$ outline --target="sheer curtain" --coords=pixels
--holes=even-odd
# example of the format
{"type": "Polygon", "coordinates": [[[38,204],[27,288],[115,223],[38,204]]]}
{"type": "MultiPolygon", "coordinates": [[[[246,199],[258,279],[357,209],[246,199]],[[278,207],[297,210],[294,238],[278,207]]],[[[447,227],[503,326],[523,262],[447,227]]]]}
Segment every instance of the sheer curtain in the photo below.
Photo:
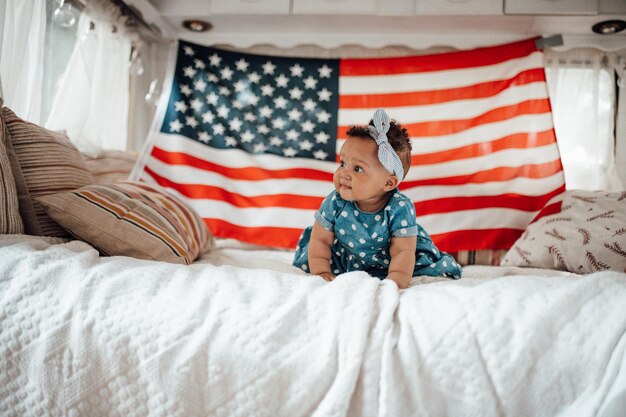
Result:
{"type": "Polygon", "coordinates": [[[65,130],[70,138],[82,152],[96,155],[101,148],[125,150],[127,146],[127,135],[129,92],[129,61],[133,36],[125,31],[124,19],[115,5],[104,1],[90,1],[81,15],[78,30],[78,39],[60,83],[46,123],[47,128],[57,130],[65,130]]]}
{"type": "Polygon", "coordinates": [[[617,120],[616,127],[616,164],[617,170],[622,186],[626,188],[626,48],[617,54],[619,55],[616,70],[618,78],[618,85],[619,89],[618,100],[617,120]]]}
{"type": "Polygon", "coordinates": [[[4,0],[4,21],[0,54],[0,77],[2,81],[3,95],[5,105],[10,108],[19,116],[34,123],[40,123],[42,96],[43,71],[42,67],[46,21],[45,1],[39,0],[4,0]]]}
{"type": "Polygon", "coordinates": [[[546,73],[556,132],[565,173],[567,189],[604,190],[617,190],[624,189],[618,178],[615,163],[615,138],[614,134],[616,93],[613,65],[614,56],[601,51],[586,49],[577,49],[565,52],[546,51],[546,73]]]}

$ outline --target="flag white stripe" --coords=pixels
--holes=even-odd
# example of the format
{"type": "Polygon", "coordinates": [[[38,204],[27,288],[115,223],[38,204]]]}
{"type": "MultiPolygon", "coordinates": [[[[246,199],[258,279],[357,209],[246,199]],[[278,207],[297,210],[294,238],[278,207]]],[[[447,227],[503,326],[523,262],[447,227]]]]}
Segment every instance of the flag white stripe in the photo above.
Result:
{"type": "Polygon", "coordinates": [[[531,69],[543,69],[543,54],[540,50],[525,57],[517,58],[496,64],[478,67],[404,74],[350,76],[340,76],[339,81],[339,89],[340,95],[349,94],[382,94],[427,91],[465,87],[490,81],[508,79],[523,71],[531,69]]]}
{"type": "Polygon", "coordinates": [[[509,149],[488,154],[473,158],[469,158],[434,164],[420,164],[412,166],[407,176],[407,180],[416,180],[428,178],[436,178],[470,174],[477,173],[481,171],[499,167],[520,167],[526,165],[547,163],[559,159],[558,147],[554,142],[541,147],[520,149],[509,149]]]}
{"type": "MultiPolygon", "coordinates": [[[[504,90],[499,94],[485,98],[460,100],[428,105],[394,107],[388,110],[391,118],[398,120],[404,125],[422,122],[442,120],[460,120],[474,118],[496,108],[518,104],[530,100],[548,99],[548,93],[545,85],[542,81],[518,86],[513,86],[504,90]]],[[[375,109],[365,108],[367,109],[340,109],[338,117],[338,124],[342,126],[358,124],[362,124],[370,119],[375,109]]]]}
{"type": "Polygon", "coordinates": [[[206,218],[217,218],[236,225],[247,227],[271,227],[304,229],[304,228],[313,224],[315,210],[294,209],[278,207],[258,208],[241,208],[222,201],[201,199],[187,200],[192,207],[196,210],[201,217],[206,218]]]}
{"type": "Polygon", "coordinates": [[[480,125],[471,128],[454,134],[434,137],[418,137],[412,135],[413,154],[424,154],[446,150],[474,144],[485,143],[511,135],[520,133],[532,136],[533,134],[549,130],[553,128],[552,116],[549,112],[543,114],[523,115],[503,121],[480,125]]]}
{"type": "Polygon", "coordinates": [[[458,185],[442,186],[421,186],[404,189],[401,191],[415,202],[425,201],[442,198],[493,196],[510,193],[528,196],[540,196],[545,194],[562,186],[562,175],[560,172],[551,176],[539,179],[519,177],[506,181],[498,181],[475,184],[471,183],[458,185]]]}
{"type": "Polygon", "coordinates": [[[336,168],[336,162],[322,161],[305,158],[288,158],[271,154],[251,154],[240,149],[220,149],[211,147],[177,134],[171,134],[159,133],[155,143],[157,147],[169,152],[181,152],[202,160],[232,168],[244,168],[251,167],[272,170],[306,168],[332,173],[336,168]]]}
{"type": "Polygon", "coordinates": [[[482,230],[498,228],[507,228],[524,230],[537,213],[513,209],[496,207],[492,208],[459,211],[419,216],[416,221],[431,235],[446,233],[455,231],[470,230],[482,230]]]}

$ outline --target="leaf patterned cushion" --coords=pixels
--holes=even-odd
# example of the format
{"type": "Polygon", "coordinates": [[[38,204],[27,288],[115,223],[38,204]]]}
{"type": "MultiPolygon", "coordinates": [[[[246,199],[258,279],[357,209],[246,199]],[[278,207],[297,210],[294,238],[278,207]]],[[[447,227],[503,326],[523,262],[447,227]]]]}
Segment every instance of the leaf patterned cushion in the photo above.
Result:
{"type": "Polygon", "coordinates": [[[613,193],[600,191],[568,191],[564,199],[561,212],[542,218],[529,226],[507,253],[500,264],[504,266],[523,266],[565,270],[581,274],[604,270],[614,270],[626,273],[626,192],[613,193]]]}

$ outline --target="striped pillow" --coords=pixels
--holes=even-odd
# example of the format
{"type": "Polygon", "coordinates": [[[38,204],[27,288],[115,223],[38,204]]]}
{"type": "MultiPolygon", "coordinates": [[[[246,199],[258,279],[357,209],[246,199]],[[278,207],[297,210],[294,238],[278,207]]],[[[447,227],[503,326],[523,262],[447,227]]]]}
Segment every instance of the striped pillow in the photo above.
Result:
{"type": "MultiPolygon", "coordinates": [[[[14,176],[12,170],[12,166],[10,158],[11,148],[10,137],[3,118],[0,113],[0,234],[19,234],[24,232],[23,224],[20,216],[16,185],[14,176]]],[[[2,101],[0,98],[0,107],[2,101]]]]}
{"type": "Polygon", "coordinates": [[[17,189],[22,219],[27,233],[33,235],[69,237],[66,231],[49,217],[42,206],[36,201],[37,197],[59,192],[72,190],[87,185],[93,184],[93,179],[86,167],[79,152],[65,135],[51,131],[39,126],[20,119],[8,108],[4,107],[2,111],[10,136],[13,149],[17,158],[26,187],[25,191],[17,189]]]}
{"type": "Polygon", "coordinates": [[[204,222],[195,211],[180,200],[157,187],[138,182],[120,182],[113,184],[90,185],[73,191],[44,196],[36,200],[45,207],[47,214],[76,237],[91,244],[105,255],[119,255],[145,259],[184,264],[190,264],[212,246],[212,238],[204,222]]]}

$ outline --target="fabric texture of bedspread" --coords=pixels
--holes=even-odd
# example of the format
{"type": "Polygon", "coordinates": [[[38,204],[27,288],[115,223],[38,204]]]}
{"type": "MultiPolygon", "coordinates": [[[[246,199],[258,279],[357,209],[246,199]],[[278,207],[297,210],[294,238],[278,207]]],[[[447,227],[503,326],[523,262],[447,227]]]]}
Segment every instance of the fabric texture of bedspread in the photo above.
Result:
{"type": "Polygon", "coordinates": [[[621,416],[626,406],[626,273],[603,272],[582,276],[566,273],[538,273],[518,268],[468,267],[460,281],[417,278],[409,289],[400,292],[392,281],[380,281],[359,272],[344,274],[331,283],[300,273],[288,264],[293,253],[249,250],[224,246],[205,256],[200,263],[187,266],[119,257],[101,257],[87,243],[0,235],[0,416],[403,416],[416,415],[439,416],[621,416]]]}

